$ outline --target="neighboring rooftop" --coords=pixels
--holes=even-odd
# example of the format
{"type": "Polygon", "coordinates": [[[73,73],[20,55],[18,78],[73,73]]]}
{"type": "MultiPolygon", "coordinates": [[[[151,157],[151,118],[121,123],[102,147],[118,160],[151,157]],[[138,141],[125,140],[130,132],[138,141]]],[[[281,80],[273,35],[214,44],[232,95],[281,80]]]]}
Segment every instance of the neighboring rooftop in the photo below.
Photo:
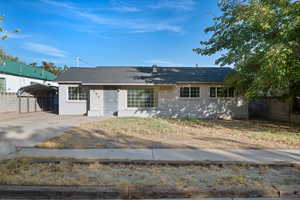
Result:
{"type": "Polygon", "coordinates": [[[223,82],[226,76],[232,69],[230,68],[208,67],[142,67],[97,67],[93,68],[71,68],[67,71],[58,76],[57,82],[79,82],[85,84],[110,84],[108,83],[117,84],[131,84],[141,84],[145,83],[164,84],[174,84],[180,82],[223,82]]]}
{"type": "Polygon", "coordinates": [[[49,72],[30,65],[21,64],[16,62],[5,60],[1,62],[0,63],[0,73],[25,77],[36,79],[46,80],[51,81],[56,79],[57,77],[53,74],[49,72]]]}

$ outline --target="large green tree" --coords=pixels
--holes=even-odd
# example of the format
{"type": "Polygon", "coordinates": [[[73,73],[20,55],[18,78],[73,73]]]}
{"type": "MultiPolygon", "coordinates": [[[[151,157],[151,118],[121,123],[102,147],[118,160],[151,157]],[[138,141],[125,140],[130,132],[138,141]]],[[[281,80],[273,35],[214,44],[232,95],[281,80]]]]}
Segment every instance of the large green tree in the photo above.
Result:
{"type": "Polygon", "coordinates": [[[205,32],[212,34],[209,40],[200,42],[200,47],[193,50],[202,55],[211,55],[219,52],[222,55],[216,60],[216,64],[223,66],[228,65],[234,66],[235,70],[227,78],[226,83],[236,87],[249,98],[253,98],[266,95],[279,96],[288,98],[300,95],[300,0],[220,0],[219,5],[223,15],[212,19],[216,22],[210,27],[206,28],[205,32]]]}

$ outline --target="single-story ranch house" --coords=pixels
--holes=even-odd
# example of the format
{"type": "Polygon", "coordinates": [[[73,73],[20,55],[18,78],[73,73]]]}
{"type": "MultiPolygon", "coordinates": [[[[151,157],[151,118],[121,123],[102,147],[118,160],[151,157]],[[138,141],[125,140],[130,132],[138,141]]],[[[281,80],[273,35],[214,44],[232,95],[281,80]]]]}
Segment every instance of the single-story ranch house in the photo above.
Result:
{"type": "Polygon", "coordinates": [[[89,116],[117,116],[121,117],[130,116],[153,117],[179,117],[202,118],[248,118],[248,104],[242,97],[236,96],[235,88],[223,88],[223,82],[226,76],[232,69],[230,68],[204,67],[154,67],[106,67],[84,68],[72,68],[58,77],[59,89],[59,115],[65,115],[86,114],[89,116]]]}

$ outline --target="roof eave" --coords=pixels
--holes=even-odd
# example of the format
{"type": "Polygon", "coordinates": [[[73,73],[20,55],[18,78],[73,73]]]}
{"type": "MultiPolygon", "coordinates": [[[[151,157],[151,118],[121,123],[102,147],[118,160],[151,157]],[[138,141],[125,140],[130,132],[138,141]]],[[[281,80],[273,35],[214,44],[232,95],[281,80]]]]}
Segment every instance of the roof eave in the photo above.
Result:
{"type": "Polygon", "coordinates": [[[116,86],[123,85],[158,85],[168,85],[185,84],[224,84],[224,82],[223,81],[215,82],[217,81],[210,82],[212,81],[179,81],[175,83],[112,83],[100,83],[102,82],[96,83],[84,83],[81,81],[58,81],[58,84],[79,84],[87,86],[107,85],[118,85],[116,86]]]}
{"type": "Polygon", "coordinates": [[[14,76],[28,78],[39,80],[48,81],[54,81],[55,83],[55,77],[54,79],[44,78],[40,78],[32,76],[27,75],[19,74],[8,72],[0,71],[0,74],[2,74],[14,76]]]}
{"type": "Polygon", "coordinates": [[[224,84],[224,82],[222,81],[218,82],[212,81],[205,81],[207,82],[201,81],[179,81],[175,83],[178,84],[189,84],[193,83],[202,84],[224,84]]]}
{"type": "Polygon", "coordinates": [[[73,84],[71,83],[76,84],[80,84],[83,82],[79,81],[57,81],[58,84],[73,84]]]}
{"type": "Polygon", "coordinates": [[[119,85],[117,86],[122,85],[132,85],[134,86],[139,85],[143,86],[144,85],[176,85],[172,83],[82,83],[82,85],[92,85],[90,86],[99,85],[119,85]]]}

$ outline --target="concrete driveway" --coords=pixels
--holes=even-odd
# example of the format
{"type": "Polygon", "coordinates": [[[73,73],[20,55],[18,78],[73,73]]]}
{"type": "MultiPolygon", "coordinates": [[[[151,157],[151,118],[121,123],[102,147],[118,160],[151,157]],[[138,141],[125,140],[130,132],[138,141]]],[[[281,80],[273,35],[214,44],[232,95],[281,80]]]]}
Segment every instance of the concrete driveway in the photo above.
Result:
{"type": "Polygon", "coordinates": [[[15,152],[16,147],[31,147],[43,141],[53,137],[63,135],[65,131],[71,128],[79,126],[82,123],[91,122],[105,119],[107,118],[101,117],[72,116],[60,116],[55,114],[42,112],[36,113],[22,114],[10,113],[0,114],[0,157],[7,155],[7,154],[15,152]]]}

